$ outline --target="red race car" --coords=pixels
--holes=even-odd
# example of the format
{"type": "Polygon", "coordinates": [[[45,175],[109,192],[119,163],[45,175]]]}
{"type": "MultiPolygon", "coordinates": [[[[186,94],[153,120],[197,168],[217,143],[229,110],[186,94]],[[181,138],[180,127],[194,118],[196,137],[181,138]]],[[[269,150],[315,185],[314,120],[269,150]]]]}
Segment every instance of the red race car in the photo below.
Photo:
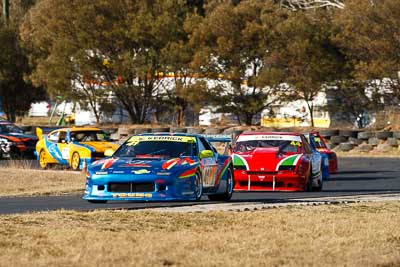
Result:
{"type": "Polygon", "coordinates": [[[248,132],[238,136],[233,147],[232,154],[234,169],[235,191],[309,191],[313,190],[317,191],[322,189],[321,162],[322,158],[321,154],[311,148],[304,135],[297,133],[265,132],[248,132]]]}
{"type": "Polygon", "coordinates": [[[17,126],[10,122],[5,120],[0,120],[0,159],[17,159],[21,158],[32,159],[36,158],[34,154],[35,148],[36,143],[38,139],[36,136],[25,134],[23,130],[17,126]]]}
{"type": "Polygon", "coordinates": [[[316,147],[319,152],[327,155],[328,156],[329,164],[329,173],[336,173],[338,169],[338,161],[337,156],[335,152],[328,148],[325,138],[318,132],[310,132],[310,135],[313,135],[314,137],[316,147]]]}

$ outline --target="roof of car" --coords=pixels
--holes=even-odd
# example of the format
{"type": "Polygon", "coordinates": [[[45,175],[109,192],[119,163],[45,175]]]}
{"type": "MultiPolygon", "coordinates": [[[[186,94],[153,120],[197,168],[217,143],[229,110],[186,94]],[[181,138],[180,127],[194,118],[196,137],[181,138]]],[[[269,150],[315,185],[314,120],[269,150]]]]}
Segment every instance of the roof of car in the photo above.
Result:
{"type": "Polygon", "coordinates": [[[69,128],[61,128],[53,130],[55,131],[68,131],[68,130],[72,132],[81,131],[96,131],[101,130],[100,128],[92,127],[73,127],[69,128]]]}
{"type": "Polygon", "coordinates": [[[293,132],[245,132],[240,135],[285,135],[298,136],[302,135],[301,133],[293,132]]]}
{"type": "Polygon", "coordinates": [[[0,119],[0,124],[11,124],[13,123],[7,120],[1,119],[0,119]]]}
{"type": "Polygon", "coordinates": [[[179,133],[163,132],[158,132],[154,133],[145,133],[137,134],[135,135],[146,136],[161,135],[178,136],[196,137],[200,137],[203,135],[199,134],[185,133],[179,133]]]}

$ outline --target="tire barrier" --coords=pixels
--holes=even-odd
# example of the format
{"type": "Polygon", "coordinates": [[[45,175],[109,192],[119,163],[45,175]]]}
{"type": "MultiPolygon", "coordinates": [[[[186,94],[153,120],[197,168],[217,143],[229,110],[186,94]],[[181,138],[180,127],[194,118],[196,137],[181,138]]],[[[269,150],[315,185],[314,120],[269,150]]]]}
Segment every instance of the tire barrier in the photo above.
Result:
{"type": "Polygon", "coordinates": [[[373,146],[377,146],[379,143],[379,139],[375,137],[372,137],[368,139],[368,144],[372,145],[373,146]]]}
{"type": "Polygon", "coordinates": [[[394,135],[393,134],[392,132],[376,132],[376,137],[381,140],[386,140],[394,135]]]}
{"type": "Polygon", "coordinates": [[[349,137],[353,137],[356,138],[358,134],[358,131],[350,130],[339,130],[339,136],[349,137]]]}
{"type": "Polygon", "coordinates": [[[207,134],[211,134],[209,135],[214,134],[221,134],[223,131],[223,129],[219,128],[206,128],[204,133],[207,134]]]}
{"type": "Polygon", "coordinates": [[[363,143],[363,140],[353,137],[349,137],[348,142],[354,145],[355,146],[359,145],[363,143]]]}
{"type": "Polygon", "coordinates": [[[200,128],[190,127],[192,128],[187,128],[187,133],[196,134],[202,134],[204,131],[204,129],[200,128]]]}
{"type": "Polygon", "coordinates": [[[187,128],[175,127],[171,127],[170,130],[170,132],[175,133],[187,133],[188,128],[187,130],[187,128]]]}
{"type": "Polygon", "coordinates": [[[347,142],[347,138],[344,136],[340,136],[340,135],[338,136],[331,136],[330,141],[333,144],[337,144],[335,145],[345,142],[347,142]]]}
{"type": "MultiPolygon", "coordinates": [[[[338,151],[347,152],[349,151],[366,153],[375,151],[377,152],[384,153],[396,151],[400,151],[400,131],[363,131],[343,130],[339,130],[337,135],[332,135],[327,138],[325,137],[328,143],[329,148],[338,151]]],[[[330,130],[326,131],[320,131],[321,134],[327,132],[328,135],[334,133],[334,130],[330,130]]]]}
{"type": "Polygon", "coordinates": [[[327,130],[323,130],[319,131],[326,139],[330,139],[332,137],[330,136],[335,136],[339,135],[339,130],[329,129],[327,130]]]}
{"type": "Polygon", "coordinates": [[[360,139],[367,140],[372,137],[373,137],[373,133],[371,132],[368,131],[364,132],[359,132],[357,136],[359,140],[360,139]]]}
{"type": "Polygon", "coordinates": [[[393,147],[398,147],[398,143],[397,138],[388,138],[386,142],[387,144],[393,147]]]}
{"type": "Polygon", "coordinates": [[[148,128],[137,128],[134,130],[134,134],[138,134],[151,132],[149,131],[152,129],[148,128]]]}
{"type": "Polygon", "coordinates": [[[342,143],[338,146],[337,150],[346,152],[352,150],[354,147],[354,145],[350,143],[342,143]]]}
{"type": "Polygon", "coordinates": [[[392,133],[393,138],[400,139],[400,132],[396,132],[398,131],[392,133]]]}

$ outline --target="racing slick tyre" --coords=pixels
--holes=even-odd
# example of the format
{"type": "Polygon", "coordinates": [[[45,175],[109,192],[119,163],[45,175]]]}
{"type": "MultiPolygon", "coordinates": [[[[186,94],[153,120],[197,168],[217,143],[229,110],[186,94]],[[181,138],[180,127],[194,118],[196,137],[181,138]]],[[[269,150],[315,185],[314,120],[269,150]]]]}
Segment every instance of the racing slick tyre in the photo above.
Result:
{"type": "Polygon", "coordinates": [[[80,156],[78,152],[74,152],[71,159],[71,166],[72,170],[76,171],[79,170],[80,162],[80,156]]]}
{"type": "Polygon", "coordinates": [[[98,204],[102,204],[107,203],[107,200],[88,200],[89,203],[98,204]]]}
{"type": "MultiPolygon", "coordinates": [[[[322,173],[321,174],[321,178],[318,182],[318,186],[314,187],[312,187],[312,191],[313,191],[317,192],[322,191],[323,186],[322,173]]],[[[321,169],[322,171],[322,167],[321,165],[321,169]]]]}
{"type": "Polygon", "coordinates": [[[232,173],[232,171],[230,168],[226,170],[228,172],[226,192],[221,194],[208,195],[209,200],[214,201],[228,201],[231,199],[233,192],[234,185],[234,181],[232,173]]]}
{"type": "Polygon", "coordinates": [[[47,169],[49,167],[49,163],[47,163],[46,158],[46,151],[43,149],[42,149],[39,154],[39,164],[42,170],[43,169],[47,169]]]}
{"type": "Polygon", "coordinates": [[[313,190],[312,183],[313,178],[312,177],[312,167],[310,164],[310,168],[307,174],[307,182],[305,186],[305,189],[304,190],[308,192],[312,191],[313,190]]]}
{"type": "Polygon", "coordinates": [[[195,200],[198,201],[201,199],[203,192],[203,186],[202,177],[200,173],[198,172],[196,172],[195,179],[195,191],[194,189],[195,200]]]}

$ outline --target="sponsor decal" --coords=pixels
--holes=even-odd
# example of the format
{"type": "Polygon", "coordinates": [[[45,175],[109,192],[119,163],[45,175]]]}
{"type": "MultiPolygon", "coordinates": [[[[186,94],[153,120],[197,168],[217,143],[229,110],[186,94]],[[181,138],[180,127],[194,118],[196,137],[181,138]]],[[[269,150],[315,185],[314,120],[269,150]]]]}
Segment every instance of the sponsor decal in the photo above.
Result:
{"type": "Polygon", "coordinates": [[[151,165],[142,163],[126,163],[128,164],[119,165],[119,167],[151,167],[151,165]]]}
{"type": "Polygon", "coordinates": [[[116,174],[123,174],[126,172],[122,171],[114,171],[111,173],[116,174]]]}
{"type": "Polygon", "coordinates": [[[114,198],[151,198],[154,196],[150,193],[113,193],[112,196],[114,198]]]}
{"type": "Polygon", "coordinates": [[[99,165],[103,164],[106,160],[104,159],[99,160],[95,161],[91,164],[94,165],[99,165]]]}
{"type": "Polygon", "coordinates": [[[107,169],[111,167],[114,163],[118,161],[118,158],[109,158],[111,159],[106,159],[101,168],[102,169],[107,169]]]}
{"type": "Polygon", "coordinates": [[[183,159],[183,161],[191,165],[197,164],[197,162],[196,161],[191,159],[191,158],[186,157],[186,158],[183,159]]]}
{"type": "Polygon", "coordinates": [[[185,165],[189,164],[191,166],[196,166],[200,163],[197,161],[193,160],[189,158],[182,158],[184,159],[177,158],[173,158],[163,163],[162,168],[162,169],[167,170],[169,170],[176,165],[185,165]]]}
{"type": "Polygon", "coordinates": [[[233,164],[235,169],[240,170],[249,170],[249,166],[245,158],[239,155],[235,154],[233,154],[233,164]]]}
{"type": "Polygon", "coordinates": [[[301,140],[300,136],[290,135],[242,135],[241,137],[240,135],[237,141],[238,142],[256,140],[282,140],[293,141],[297,141],[301,142],[301,140]]]}
{"type": "Polygon", "coordinates": [[[157,172],[156,175],[161,176],[166,176],[171,175],[171,172],[157,172]]]}
{"type": "Polygon", "coordinates": [[[174,158],[172,159],[171,159],[167,161],[162,164],[162,169],[166,170],[165,169],[169,170],[170,169],[177,164],[180,160],[179,158],[174,158]]]}
{"type": "Polygon", "coordinates": [[[71,158],[70,157],[70,148],[68,147],[64,147],[61,152],[62,154],[62,158],[67,159],[71,158]]]}
{"type": "Polygon", "coordinates": [[[132,170],[132,173],[139,175],[142,174],[146,174],[150,173],[150,171],[146,169],[141,169],[139,170],[132,170]]]}
{"type": "Polygon", "coordinates": [[[178,177],[182,179],[189,178],[195,175],[196,173],[196,168],[192,169],[191,169],[183,172],[183,173],[178,177]]]}
{"type": "Polygon", "coordinates": [[[127,141],[126,145],[129,146],[134,146],[138,144],[139,142],[148,141],[161,141],[166,142],[164,141],[171,142],[178,142],[193,143],[197,142],[195,137],[183,136],[157,135],[158,136],[133,136],[127,141]]]}
{"type": "Polygon", "coordinates": [[[301,147],[301,142],[297,141],[291,141],[290,145],[297,146],[297,147],[301,147]]]}
{"type": "Polygon", "coordinates": [[[224,175],[225,175],[226,171],[228,168],[231,162],[231,158],[227,158],[225,161],[223,166],[221,170],[217,176],[216,183],[217,184],[219,184],[219,182],[224,175]]]}
{"type": "Polygon", "coordinates": [[[104,171],[98,171],[94,173],[97,175],[105,175],[109,173],[105,171],[104,171]]]}
{"type": "Polygon", "coordinates": [[[276,171],[278,171],[280,169],[284,169],[292,166],[296,166],[298,162],[302,155],[303,154],[295,154],[282,159],[277,165],[276,167],[276,171]]]}

